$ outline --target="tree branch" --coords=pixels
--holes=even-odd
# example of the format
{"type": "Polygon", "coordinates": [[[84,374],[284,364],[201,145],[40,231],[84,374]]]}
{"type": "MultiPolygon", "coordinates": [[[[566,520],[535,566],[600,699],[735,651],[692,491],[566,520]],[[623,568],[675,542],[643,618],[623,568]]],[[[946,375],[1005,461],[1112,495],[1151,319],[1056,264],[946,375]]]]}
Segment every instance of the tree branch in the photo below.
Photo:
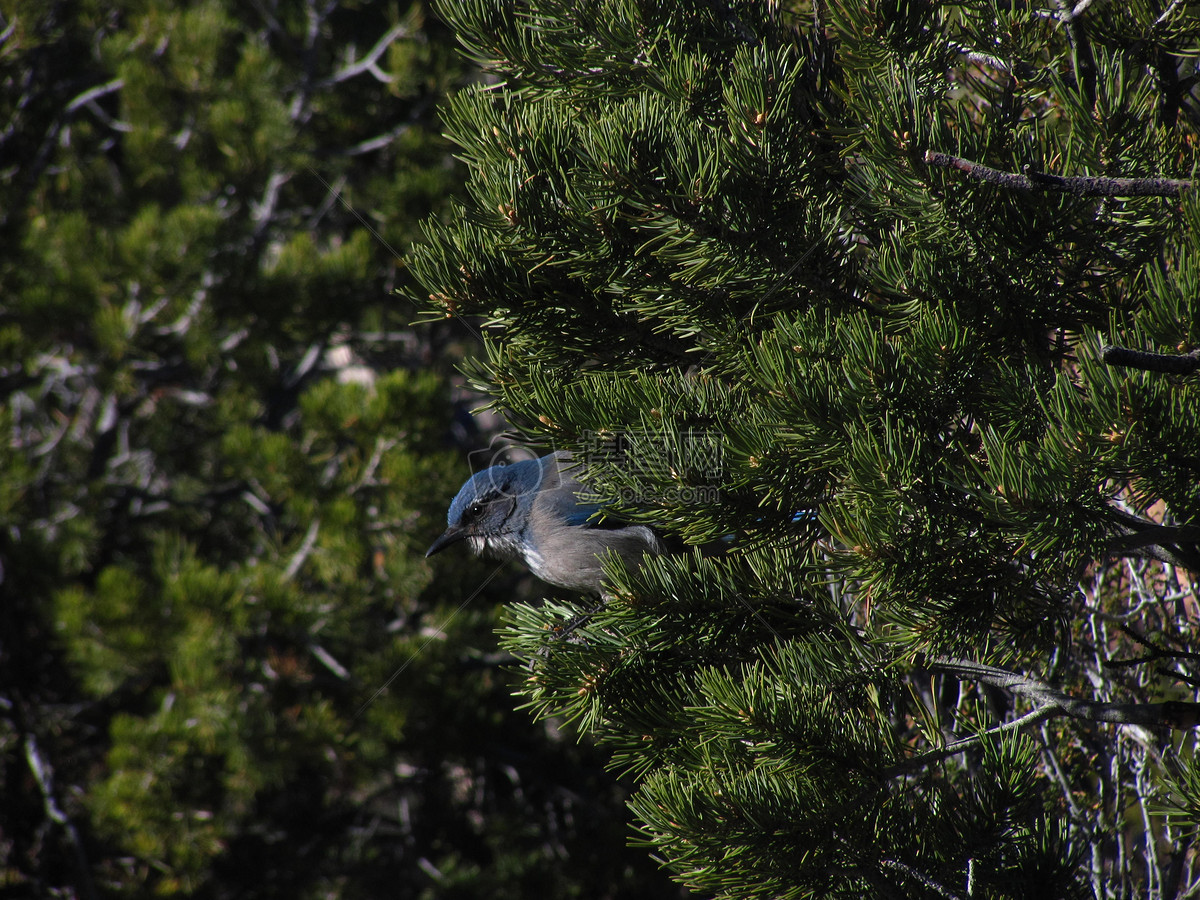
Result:
{"type": "Polygon", "coordinates": [[[943,747],[934,749],[908,759],[892,767],[885,773],[885,777],[892,777],[906,773],[949,758],[980,744],[987,738],[1002,735],[1062,714],[1061,710],[1049,705],[1043,705],[1016,719],[991,728],[985,731],[950,743],[943,747]]]}
{"type": "Polygon", "coordinates": [[[1150,558],[1189,571],[1200,571],[1200,529],[1193,526],[1160,525],[1156,522],[1132,527],[1128,532],[1111,538],[1105,547],[1105,553],[1114,557],[1150,558]]]}
{"type": "Polygon", "coordinates": [[[1200,350],[1194,350],[1185,354],[1163,354],[1129,349],[1112,345],[1106,345],[1101,350],[1101,358],[1108,365],[1168,374],[1189,375],[1200,369],[1200,350]]]}
{"type": "Polygon", "coordinates": [[[1049,715],[1060,713],[1081,720],[1156,727],[1168,727],[1179,730],[1193,729],[1200,725],[1200,703],[1177,701],[1120,704],[1086,700],[1074,697],[1029,676],[966,660],[938,659],[930,662],[930,668],[959,677],[969,678],[1007,690],[1032,700],[1042,708],[1050,709],[1049,715]]]}
{"type": "Polygon", "coordinates": [[[409,35],[410,25],[406,22],[395,25],[379,39],[363,58],[349,63],[325,80],[318,83],[318,87],[324,87],[351,79],[367,71],[381,83],[392,83],[396,78],[379,69],[378,60],[395,40],[409,35]]]}
{"type": "Polygon", "coordinates": [[[934,880],[929,876],[908,865],[897,860],[884,859],[880,861],[880,867],[889,868],[902,873],[906,876],[918,882],[926,888],[949,900],[959,900],[959,896],[934,880]]]}
{"type": "Polygon", "coordinates": [[[297,574],[315,546],[320,526],[320,519],[313,519],[298,550],[293,555],[284,571],[282,578],[285,583],[292,580],[297,574]]]}
{"type": "Polygon", "coordinates": [[[90,873],[90,866],[79,834],[75,826],[59,805],[56,798],[53,783],[53,771],[41,752],[34,735],[30,732],[24,735],[26,761],[42,796],[44,813],[49,820],[64,829],[75,856],[79,871],[81,894],[88,900],[93,900],[97,897],[90,873]]]}
{"type": "Polygon", "coordinates": [[[1182,3],[1182,0],[1174,0],[1156,20],[1152,25],[1152,29],[1159,27],[1170,18],[1182,3]]]}
{"type": "Polygon", "coordinates": [[[74,98],[67,106],[64,115],[71,116],[80,108],[85,106],[93,112],[103,123],[118,131],[129,132],[134,130],[129,123],[115,119],[107,114],[96,102],[99,98],[123,89],[125,83],[123,79],[118,78],[83,92],[74,98]]]}
{"type": "Polygon", "coordinates": [[[960,170],[972,178],[1011,190],[1031,191],[1048,190],[1083,196],[1125,197],[1130,196],[1177,196],[1194,186],[1192,181],[1181,179],[1151,178],[1119,178],[1084,176],[1060,176],[1031,172],[1024,174],[1009,173],[948,154],[927,150],[924,160],[929,165],[960,170]]]}
{"type": "Polygon", "coordinates": [[[1082,89],[1089,107],[1094,108],[1096,103],[1097,68],[1090,39],[1081,17],[1093,0],[1082,0],[1072,8],[1062,0],[1055,0],[1055,4],[1059,9],[1058,20],[1064,27],[1069,40],[1073,67],[1075,71],[1077,85],[1082,89]]]}
{"type": "Polygon", "coordinates": [[[1095,0],[1079,0],[1071,10],[1062,14],[1059,18],[1064,23],[1069,22],[1081,16],[1095,0]]]}

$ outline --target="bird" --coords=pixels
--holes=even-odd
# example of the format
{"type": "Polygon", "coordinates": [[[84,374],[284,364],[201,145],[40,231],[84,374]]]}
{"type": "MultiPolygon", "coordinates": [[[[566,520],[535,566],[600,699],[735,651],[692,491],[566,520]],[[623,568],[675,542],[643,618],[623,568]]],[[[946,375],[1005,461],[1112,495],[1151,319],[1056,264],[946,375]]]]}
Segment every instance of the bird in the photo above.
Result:
{"type": "Polygon", "coordinates": [[[608,593],[601,561],[612,552],[631,570],[638,568],[647,555],[660,555],[667,550],[663,541],[650,526],[624,523],[601,516],[603,506],[574,475],[577,465],[569,451],[560,451],[538,458],[489,467],[468,479],[450,504],[446,529],[426,551],[426,558],[465,540],[474,554],[500,560],[521,560],[538,578],[550,584],[576,592],[603,597],[608,593]]]}

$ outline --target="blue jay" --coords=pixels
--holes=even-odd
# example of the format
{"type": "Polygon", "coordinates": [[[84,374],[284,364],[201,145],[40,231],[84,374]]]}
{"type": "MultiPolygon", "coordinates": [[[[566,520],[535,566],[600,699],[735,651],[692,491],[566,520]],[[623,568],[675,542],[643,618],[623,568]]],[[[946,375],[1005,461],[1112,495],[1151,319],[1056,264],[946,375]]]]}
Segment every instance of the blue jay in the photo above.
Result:
{"type": "Polygon", "coordinates": [[[470,477],[450,504],[447,530],[428,548],[427,557],[465,539],[475,554],[503,560],[521,559],[536,576],[550,584],[585,593],[604,596],[602,558],[612,550],[630,570],[636,569],[645,554],[662,554],[666,546],[649,526],[596,521],[601,505],[589,499],[586,488],[573,476],[571,454],[561,451],[541,458],[491,467],[470,477]]]}

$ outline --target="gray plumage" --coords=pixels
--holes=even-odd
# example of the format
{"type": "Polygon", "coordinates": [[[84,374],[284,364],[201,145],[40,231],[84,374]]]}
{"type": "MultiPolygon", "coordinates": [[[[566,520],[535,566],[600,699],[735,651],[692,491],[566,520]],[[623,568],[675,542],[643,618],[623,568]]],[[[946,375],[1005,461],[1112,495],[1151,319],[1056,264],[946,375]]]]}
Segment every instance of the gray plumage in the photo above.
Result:
{"type": "Polygon", "coordinates": [[[604,592],[602,557],[612,550],[630,570],[638,568],[645,554],[660,555],[666,548],[650,527],[596,521],[601,505],[589,499],[586,489],[574,475],[571,454],[561,451],[541,458],[492,467],[474,475],[465,483],[450,505],[447,529],[427,551],[427,557],[458,541],[467,541],[475,554],[503,560],[520,559],[541,580],[568,589],[601,596],[604,592]]]}

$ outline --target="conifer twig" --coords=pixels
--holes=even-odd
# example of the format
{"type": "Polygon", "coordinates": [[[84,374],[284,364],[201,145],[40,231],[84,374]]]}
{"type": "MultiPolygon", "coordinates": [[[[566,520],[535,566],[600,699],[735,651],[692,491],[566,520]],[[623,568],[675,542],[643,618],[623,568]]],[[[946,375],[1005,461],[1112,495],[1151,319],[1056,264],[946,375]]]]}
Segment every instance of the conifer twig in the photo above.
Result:
{"type": "Polygon", "coordinates": [[[1101,350],[1101,358],[1108,365],[1168,374],[1190,375],[1200,369],[1200,349],[1183,354],[1164,354],[1135,350],[1106,344],[1101,350]]]}
{"type": "Polygon", "coordinates": [[[923,160],[929,165],[959,170],[974,179],[1012,190],[1032,191],[1037,190],[1049,190],[1084,196],[1126,197],[1131,196],[1176,196],[1193,187],[1193,182],[1183,179],[1151,178],[1117,178],[1093,176],[1059,176],[1029,171],[1024,174],[1011,173],[979,164],[963,158],[940,152],[927,151],[923,160]]]}

